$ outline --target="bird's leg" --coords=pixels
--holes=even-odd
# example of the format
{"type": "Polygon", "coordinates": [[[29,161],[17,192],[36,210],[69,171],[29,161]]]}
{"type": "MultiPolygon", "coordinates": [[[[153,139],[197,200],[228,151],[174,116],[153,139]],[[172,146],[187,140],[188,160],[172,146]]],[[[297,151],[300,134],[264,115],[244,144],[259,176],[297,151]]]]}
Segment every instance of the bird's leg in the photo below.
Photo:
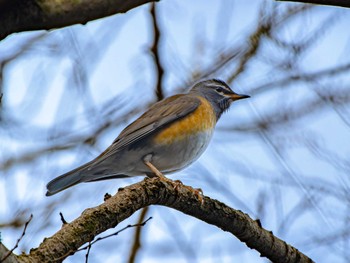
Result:
{"type": "Polygon", "coordinates": [[[153,173],[154,174],[158,177],[163,178],[165,177],[152,163],[148,161],[144,161],[145,165],[148,166],[148,167],[153,173]]]}
{"type": "Polygon", "coordinates": [[[155,175],[160,178],[165,178],[165,177],[151,162],[152,156],[153,155],[149,154],[147,155],[143,158],[143,160],[144,164],[151,170],[153,174],[145,173],[150,177],[154,177],[151,175],[155,175]]]}
{"type": "MultiPolygon", "coordinates": [[[[154,177],[156,176],[161,180],[165,181],[167,178],[151,163],[152,159],[152,154],[147,154],[143,159],[144,164],[153,172],[151,173],[147,173],[145,174],[149,177],[154,177]]],[[[195,189],[190,186],[183,185],[183,184],[180,180],[176,180],[174,189],[177,191],[179,191],[180,187],[184,187],[195,194],[202,205],[204,202],[203,196],[203,192],[200,188],[196,189],[195,189]]]]}

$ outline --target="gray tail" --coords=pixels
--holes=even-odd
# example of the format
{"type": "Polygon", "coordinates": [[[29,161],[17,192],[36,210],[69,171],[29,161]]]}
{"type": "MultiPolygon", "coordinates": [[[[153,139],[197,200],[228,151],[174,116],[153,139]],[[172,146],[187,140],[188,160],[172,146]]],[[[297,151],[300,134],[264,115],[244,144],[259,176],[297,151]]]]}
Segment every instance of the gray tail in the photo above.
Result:
{"type": "Polygon", "coordinates": [[[77,168],[58,177],[50,181],[47,185],[47,191],[46,196],[50,196],[55,194],[81,182],[83,182],[83,172],[88,169],[92,162],[89,162],[77,168]]]}
{"type": "Polygon", "coordinates": [[[95,165],[95,159],[79,167],[56,178],[51,181],[47,184],[47,191],[46,196],[50,196],[55,194],[66,189],[79,183],[86,182],[91,182],[103,180],[122,178],[129,177],[128,175],[116,173],[111,169],[109,164],[105,165],[101,164],[95,165]]]}

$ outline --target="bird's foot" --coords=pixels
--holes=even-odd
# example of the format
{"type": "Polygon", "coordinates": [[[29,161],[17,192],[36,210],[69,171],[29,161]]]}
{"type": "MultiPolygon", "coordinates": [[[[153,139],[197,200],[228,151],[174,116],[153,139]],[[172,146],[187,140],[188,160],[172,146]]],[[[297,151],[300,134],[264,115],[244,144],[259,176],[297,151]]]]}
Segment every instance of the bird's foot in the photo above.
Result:
{"type": "Polygon", "coordinates": [[[194,188],[190,186],[185,185],[179,180],[175,180],[175,186],[174,188],[177,192],[180,187],[184,187],[185,188],[194,194],[200,202],[202,204],[204,203],[203,194],[203,193],[202,189],[198,188],[194,188]]]}

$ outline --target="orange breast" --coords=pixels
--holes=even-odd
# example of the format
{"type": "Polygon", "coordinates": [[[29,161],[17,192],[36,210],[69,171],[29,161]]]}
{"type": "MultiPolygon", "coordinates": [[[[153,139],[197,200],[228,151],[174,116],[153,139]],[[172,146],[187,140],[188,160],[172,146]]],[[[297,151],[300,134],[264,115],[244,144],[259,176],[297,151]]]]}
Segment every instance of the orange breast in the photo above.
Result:
{"type": "Polygon", "coordinates": [[[189,135],[208,130],[209,129],[213,129],[216,123],[216,118],[215,113],[210,103],[206,100],[200,97],[198,97],[201,101],[200,106],[193,112],[187,116],[181,119],[176,121],[157,134],[154,139],[156,143],[163,144],[169,144],[179,140],[185,139],[189,135]]]}

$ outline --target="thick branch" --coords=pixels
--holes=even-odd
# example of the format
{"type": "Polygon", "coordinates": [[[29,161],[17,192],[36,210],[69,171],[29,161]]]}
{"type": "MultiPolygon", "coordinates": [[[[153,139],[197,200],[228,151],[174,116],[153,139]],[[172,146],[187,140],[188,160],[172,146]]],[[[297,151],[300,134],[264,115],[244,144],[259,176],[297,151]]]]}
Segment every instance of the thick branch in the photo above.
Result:
{"type": "Polygon", "coordinates": [[[112,15],[118,13],[124,13],[133,8],[152,1],[153,0],[115,0],[109,1],[97,0],[85,1],[65,0],[61,1],[49,0],[28,0],[24,1],[20,0],[5,0],[0,3],[0,40],[13,33],[18,32],[34,30],[51,29],[63,27],[75,24],[84,24],[92,20],[112,15]]]}
{"type": "Polygon", "coordinates": [[[284,1],[294,2],[307,3],[312,4],[327,5],[334,6],[345,7],[350,8],[350,1],[348,0],[276,0],[279,1],[286,2],[284,1]]]}
{"type": "Polygon", "coordinates": [[[95,236],[110,228],[113,228],[140,208],[156,204],[170,207],[214,225],[233,234],[240,240],[246,243],[248,247],[253,248],[260,252],[262,256],[269,258],[272,262],[312,262],[312,260],[268,231],[262,228],[257,221],[252,220],[248,215],[240,211],[235,210],[216,200],[204,196],[202,202],[199,201],[198,195],[188,187],[167,179],[147,178],[139,183],[118,190],[118,193],[99,206],[85,210],[82,215],[71,223],[65,225],[55,234],[51,237],[45,239],[38,248],[31,250],[29,255],[23,255],[18,258],[22,262],[60,262],[67,257],[72,254],[85,243],[93,240],[95,236]]]}

